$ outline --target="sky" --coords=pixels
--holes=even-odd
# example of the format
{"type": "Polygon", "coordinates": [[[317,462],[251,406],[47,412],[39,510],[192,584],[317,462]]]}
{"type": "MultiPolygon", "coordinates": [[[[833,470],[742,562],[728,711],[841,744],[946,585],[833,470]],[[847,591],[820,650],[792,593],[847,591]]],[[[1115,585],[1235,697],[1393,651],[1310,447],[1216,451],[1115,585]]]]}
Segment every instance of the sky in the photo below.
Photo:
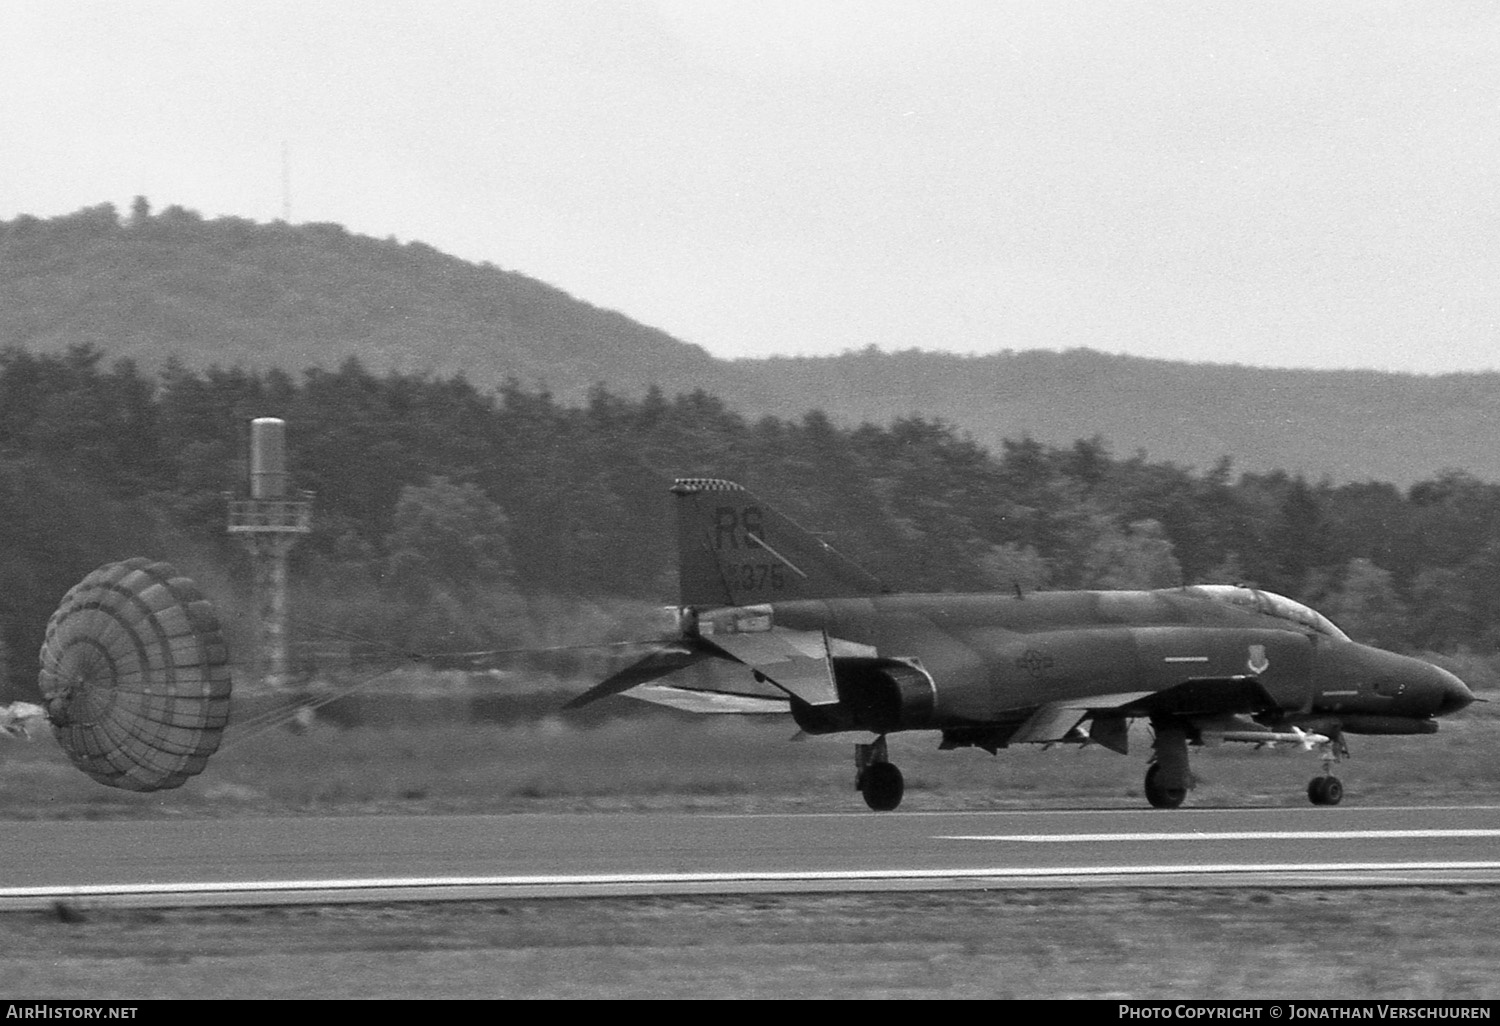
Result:
{"type": "Polygon", "coordinates": [[[126,211],[135,195],[216,216],[340,223],[356,233],[413,241],[539,279],[725,357],[922,348],[968,353],[1081,347],[1169,360],[1433,373],[1500,368],[1500,6],[1485,0],[1156,2],[1148,0],[313,0],[0,0],[0,218],[59,215],[108,201],[126,211]]]}

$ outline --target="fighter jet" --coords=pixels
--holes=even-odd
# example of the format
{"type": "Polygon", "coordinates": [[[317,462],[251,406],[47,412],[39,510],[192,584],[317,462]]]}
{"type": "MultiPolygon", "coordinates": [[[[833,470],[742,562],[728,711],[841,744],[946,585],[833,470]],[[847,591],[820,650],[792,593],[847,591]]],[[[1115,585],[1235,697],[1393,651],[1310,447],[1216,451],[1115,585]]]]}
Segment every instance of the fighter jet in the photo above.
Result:
{"type": "Polygon", "coordinates": [[[730,480],[684,477],[675,481],[680,585],[676,636],[568,703],[575,708],[616,693],[695,713],[788,713],[806,734],[873,733],[855,745],[856,785],[871,810],[894,810],[903,799],[904,777],[888,755],[886,736],[897,731],[937,731],[942,749],[977,747],[992,753],[1015,744],[1097,744],[1126,755],[1130,721],[1148,720],[1154,740],[1143,789],[1151,807],[1179,808],[1194,785],[1188,751],[1229,741],[1317,750],[1324,765],[1306,791],[1313,805],[1337,805],[1344,791],[1331,766],[1347,755],[1350,734],[1433,734],[1437,718],[1465,708],[1475,697],[1457,676],[1422,660],[1355,643],[1323,615],[1291,598],[1239,585],[1198,585],[1162,590],[907,594],[893,592],[823,541],[730,480]]]}

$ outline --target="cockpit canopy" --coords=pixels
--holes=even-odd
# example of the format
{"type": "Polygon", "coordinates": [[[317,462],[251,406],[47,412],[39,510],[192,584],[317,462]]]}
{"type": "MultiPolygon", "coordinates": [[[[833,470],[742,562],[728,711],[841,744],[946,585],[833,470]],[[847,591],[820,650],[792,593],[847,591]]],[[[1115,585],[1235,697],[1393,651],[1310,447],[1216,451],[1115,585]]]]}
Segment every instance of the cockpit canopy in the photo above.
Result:
{"type": "Polygon", "coordinates": [[[1278,594],[1236,585],[1199,585],[1186,588],[1188,592],[1287,621],[1325,636],[1345,641],[1350,640],[1345,633],[1324,616],[1306,605],[1278,594]]]}

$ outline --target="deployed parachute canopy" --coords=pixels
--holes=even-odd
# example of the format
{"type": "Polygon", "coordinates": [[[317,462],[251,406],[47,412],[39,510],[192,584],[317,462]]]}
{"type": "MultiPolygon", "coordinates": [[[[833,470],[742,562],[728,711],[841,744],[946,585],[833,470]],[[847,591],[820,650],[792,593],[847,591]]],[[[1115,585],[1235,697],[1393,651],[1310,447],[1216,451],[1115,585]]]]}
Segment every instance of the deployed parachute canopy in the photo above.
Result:
{"type": "Polygon", "coordinates": [[[229,717],[231,684],[227,646],[213,605],[169,564],[138,558],[101,567],[68,592],[49,623],[41,653],[40,687],[57,740],[77,766],[100,783],[129,790],[148,791],[178,787],[201,770],[218,746],[229,717]]]}

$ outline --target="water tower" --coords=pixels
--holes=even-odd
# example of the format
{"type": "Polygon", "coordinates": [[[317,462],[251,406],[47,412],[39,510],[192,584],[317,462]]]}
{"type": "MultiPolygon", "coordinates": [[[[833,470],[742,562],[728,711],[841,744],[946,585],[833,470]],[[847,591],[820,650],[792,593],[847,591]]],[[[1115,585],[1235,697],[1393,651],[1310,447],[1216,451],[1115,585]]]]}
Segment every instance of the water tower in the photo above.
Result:
{"type": "Polygon", "coordinates": [[[257,418],[251,422],[250,459],[250,499],[229,499],[228,532],[244,541],[250,552],[253,566],[257,625],[257,673],[266,688],[284,687],[292,678],[288,621],[289,602],[288,566],[289,552],[302,535],[311,532],[312,492],[291,493],[286,465],[285,422],[277,418],[257,418]]]}

